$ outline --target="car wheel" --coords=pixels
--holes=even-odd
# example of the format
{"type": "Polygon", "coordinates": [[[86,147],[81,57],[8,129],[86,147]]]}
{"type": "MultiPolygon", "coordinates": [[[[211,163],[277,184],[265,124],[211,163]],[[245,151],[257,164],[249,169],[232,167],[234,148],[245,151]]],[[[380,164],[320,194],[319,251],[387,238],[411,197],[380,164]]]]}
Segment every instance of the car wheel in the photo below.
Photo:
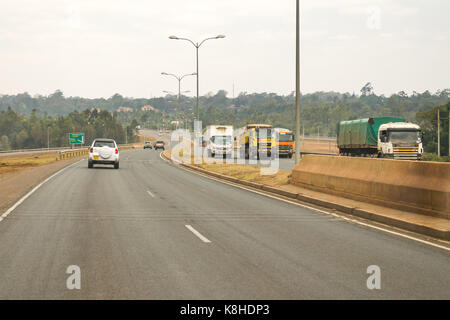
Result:
{"type": "Polygon", "coordinates": [[[93,168],[93,163],[89,161],[88,162],[88,168],[93,168]]]}
{"type": "Polygon", "coordinates": [[[118,162],[114,164],[114,169],[119,169],[119,162],[118,162]]]}

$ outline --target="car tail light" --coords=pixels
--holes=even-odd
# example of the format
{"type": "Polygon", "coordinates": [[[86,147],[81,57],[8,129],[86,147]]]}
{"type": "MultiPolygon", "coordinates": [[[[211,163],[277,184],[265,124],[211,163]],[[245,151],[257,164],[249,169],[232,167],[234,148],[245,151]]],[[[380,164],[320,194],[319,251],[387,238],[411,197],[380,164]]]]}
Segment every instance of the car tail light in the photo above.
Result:
{"type": "Polygon", "coordinates": [[[90,153],[93,153],[93,148],[91,147],[90,149],[90,153]]]}
{"type": "Polygon", "coordinates": [[[118,154],[118,148],[115,149],[115,154],[118,154]]]}

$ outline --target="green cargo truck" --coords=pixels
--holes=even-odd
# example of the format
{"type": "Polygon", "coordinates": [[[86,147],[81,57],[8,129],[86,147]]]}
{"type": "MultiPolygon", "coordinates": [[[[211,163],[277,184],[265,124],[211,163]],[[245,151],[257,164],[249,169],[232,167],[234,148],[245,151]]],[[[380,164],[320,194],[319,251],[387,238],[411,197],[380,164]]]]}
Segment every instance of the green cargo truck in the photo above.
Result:
{"type": "Polygon", "coordinates": [[[423,152],[420,127],[401,118],[389,117],[378,117],[376,118],[370,118],[346,121],[342,121],[338,124],[337,131],[337,143],[340,155],[353,156],[362,156],[386,158],[413,160],[421,159],[423,152]]]}

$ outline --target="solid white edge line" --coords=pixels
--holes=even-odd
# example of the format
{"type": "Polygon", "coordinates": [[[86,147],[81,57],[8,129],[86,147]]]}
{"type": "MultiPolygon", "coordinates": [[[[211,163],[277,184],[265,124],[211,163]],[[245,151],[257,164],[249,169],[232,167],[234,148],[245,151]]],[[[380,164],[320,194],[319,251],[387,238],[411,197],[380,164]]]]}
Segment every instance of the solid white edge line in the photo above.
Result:
{"type": "Polygon", "coordinates": [[[211,241],[205,237],[190,225],[186,225],[184,226],[188,229],[201,240],[206,243],[211,243],[211,241]]]}
{"type": "Polygon", "coordinates": [[[86,159],[82,159],[78,161],[61,169],[47,178],[36,186],[30,191],[20,199],[11,207],[1,215],[0,221],[1,221],[5,218],[14,210],[43,185],[51,179],[65,170],[77,164],[86,159]]]}
{"type": "MultiPolygon", "coordinates": [[[[445,250],[450,251],[449,247],[444,246],[431,242],[418,238],[411,236],[387,229],[373,225],[365,223],[361,221],[353,219],[330,212],[329,212],[316,208],[293,201],[292,201],[272,195],[249,188],[213,177],[185,167],[179,166],[181,169],[200,175],[209,179],[233,186],[268,197],[302,207],[336,217],[354,223],[395,235],[412,240],[419,242],[445,250]]],[[[170,161],[163,158],[161,152],[160,157],[165,161],[170,161]]]]}
{"type": "Polygon", "coordinates": [[[151,191],[147,190],[147,192],[150,196],[154,198],[155,196],[151,191]]]}

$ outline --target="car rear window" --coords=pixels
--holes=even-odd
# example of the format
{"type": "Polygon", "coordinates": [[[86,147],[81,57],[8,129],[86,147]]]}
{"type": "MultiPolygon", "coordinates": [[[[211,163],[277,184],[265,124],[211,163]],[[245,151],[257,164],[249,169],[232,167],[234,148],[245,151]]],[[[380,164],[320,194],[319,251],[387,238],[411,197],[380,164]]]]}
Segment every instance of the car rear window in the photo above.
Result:
{"type": "Polygon", "coordinates": [[[157,141],[156,143],[160,144],[164,144],[164,142],[162,141],[157,141]]]}
{"type": "Polygon", "coordinates": [[[95,141],[94,146],[95,147],[102,147],[107,146],[105,147],[115,148],[115,146],[114,142],[110,141],[95,141]]]}

